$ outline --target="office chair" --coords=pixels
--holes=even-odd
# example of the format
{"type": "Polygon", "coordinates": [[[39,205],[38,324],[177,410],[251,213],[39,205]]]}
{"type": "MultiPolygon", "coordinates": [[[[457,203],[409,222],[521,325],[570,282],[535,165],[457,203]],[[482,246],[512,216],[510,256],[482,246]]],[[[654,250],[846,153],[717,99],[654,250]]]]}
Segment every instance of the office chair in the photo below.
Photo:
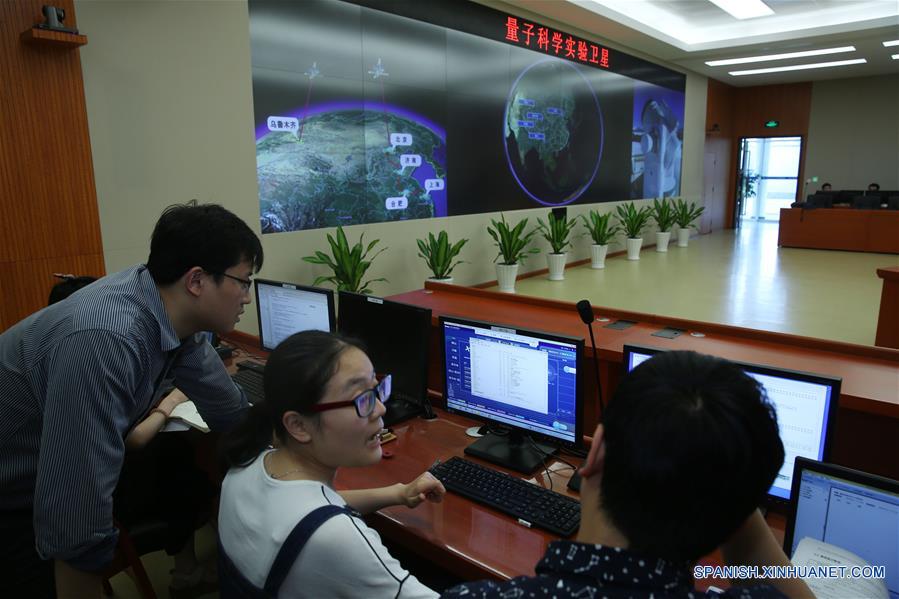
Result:
{"type": "Polygon", "coordinates": [[[141,599],[157,599],[154,589],[140,558],[141,555],[164,549],[167,522],[161,520],[151,522],[144,522],[135,527],[132,533],[118,522],[114,523],[119,532],[118,544],[113,560],[103,572],[103,583],[104,593],[108,596],[113,596],[113,590],[108,579],[131,567],[133,579],[141,599]]]}

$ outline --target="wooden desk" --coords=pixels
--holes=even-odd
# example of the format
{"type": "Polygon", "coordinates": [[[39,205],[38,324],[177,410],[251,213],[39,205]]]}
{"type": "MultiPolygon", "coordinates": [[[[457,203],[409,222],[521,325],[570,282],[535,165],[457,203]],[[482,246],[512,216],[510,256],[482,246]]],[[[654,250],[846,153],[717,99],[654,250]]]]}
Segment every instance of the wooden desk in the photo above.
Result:
{"type": "MultiPolygon", "coordinates": [[[[458,577],[468,580],[485,579],[503,580],[522,575],[534,575],[534,567],[543,555],[549,542],[558,538],[538,529],[526,528],[510,517],[452,493],[448,493],[441,504],[425,503],[414,509],[392,507],[368,516],[367,520],[384,538],[436,563],[458,577]]],[[[385,445],[394,455],[376,465],[363,468],[343,468],[338,471],[336,485],[338,489],[375,487],[410,481],[432,465],[437,458],[443,461],[455,455],[463,456],[463,448],[475,440],[465,435],[465,429],[478,423],[437,409],[438,419],[430,421],[414,419],[393,427],[399,438],[385,445]]],[[[569,492],[566,486],[572,470],[551,473],[555,490],[577,498],[578,494],[569,492]]],[[[782,515],[770,514],[767,521],[781,543],[785,521],[782,515]]],[[[716,553],[700,561],[704,565],[721,565],[720,555],[716,553]]],[[[723,581],[705,580],[699,586],[706,589],[708,585],[727,586],[723,581]]],[[[540,485],[547,486],[543,471],[534,475],[540,485]]],[[[565,460],[580,466],[580,459],[563,454],[565,460]]],[[[487,464],[516,476],[520,475],[498,466],[487,464]]]]}
{"type": "MultiPolygon", "coordinates": [[[[598,316],[636,321],[636,325],[623,330],[606,329],[601,322],[594,323],[604,396],[607,402],[623,373],[621,348],[625,344],[646,345],[666,349],[686,349],[736,360],[838,376],[843,379],[831,460],[836,463],[894,478],[899,478],[899,370],[899,350],[842,343],[750,329],[595,307],[594,311],[598,316]],[[656,338],[651,334],[667,325],[704,334],[702,339],[685,334],[673,339],[656,338]]],[[[390,298],[432,309],[434,326],[430,349],[429,388],[442,390],[442,351],[437,319],[441,315],[450,315],[555,332],[587,338],[587,358],[592,359],[588,333],[572,303],[428,282],[425,289],[397,295],[390,298]]],[[[589,433],[599,420],[598,403],[585,401],[584,430],[589,433]]],[[[584,397],[597,397],[593,375],[584,376],[584,397]]]]}
{"type": "Polygon", "coordinates": [[[862,210],[835,208],[830,209],[824,208],[819,209],[785,208],[780,211],[779,236],[778,244],[783,247],[789,247],[891,253],[899,253],[899,210],[862,210]]]}

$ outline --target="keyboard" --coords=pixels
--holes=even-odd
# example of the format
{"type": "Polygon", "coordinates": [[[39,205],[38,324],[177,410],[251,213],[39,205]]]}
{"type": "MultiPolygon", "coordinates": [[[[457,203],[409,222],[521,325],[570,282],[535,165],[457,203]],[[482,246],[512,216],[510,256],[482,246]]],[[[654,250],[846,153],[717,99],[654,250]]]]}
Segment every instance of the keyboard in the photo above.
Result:
{"type": "Polygon", "coordinates": [[[580,502],[574,499],[496,470],[459,457],[454,457],[431,468],[430,472],[443,483],[448,490],[517,518],[524,525],[538,527],[563,537],[571,536],[578,528],[580,521],[580,502]]]}
{"type": "Polygon", "coordinates": [[[264,377],[263,373],[255,369],[245,368],[241,368],[230,378],[240,385],[246,394],[249,403],[254,404],[262,402],[265,396],[263,383],[264,377]]]}

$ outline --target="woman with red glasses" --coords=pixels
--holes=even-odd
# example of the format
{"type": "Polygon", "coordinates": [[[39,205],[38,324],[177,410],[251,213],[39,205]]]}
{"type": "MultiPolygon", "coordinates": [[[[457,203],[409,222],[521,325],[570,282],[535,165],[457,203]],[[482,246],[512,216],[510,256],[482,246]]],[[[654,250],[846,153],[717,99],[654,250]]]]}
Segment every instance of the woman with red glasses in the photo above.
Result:
{"type": "Polygon", "coordinates": [[[427,471],[412,482],[383,488],[336,492],[332,485],[338,468],[373,465],[381,459],[380,435],[385,404],[390,394],[390,375],[378,382],[369,358],[355,341],[322,331],[304,331],[287,338],[272,353],[266,365],[264,384],[266,401],[251,408],[245,422],[226,439],[225,456],[231,468],[223,482],[219,516],[221,597],[434,597],[438,594],[411,576],[387,551],[376,532],[368,527],[358,515],[394,505],[416,506],[425,500],[440,502],[446,489],[427,471]]]}

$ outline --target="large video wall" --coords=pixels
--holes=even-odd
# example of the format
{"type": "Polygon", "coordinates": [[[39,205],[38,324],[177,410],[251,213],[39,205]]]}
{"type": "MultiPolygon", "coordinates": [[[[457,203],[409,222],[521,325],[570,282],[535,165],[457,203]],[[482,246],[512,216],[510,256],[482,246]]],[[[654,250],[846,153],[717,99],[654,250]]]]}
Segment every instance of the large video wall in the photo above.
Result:
{"type": "Polygon", "coordinates": [[[249,0],[257,166],[262,232],[268,233],[377,222],[677,195],[680,189],[685,77],[678,73],[528,19],[457,0],[359,0],[355,3],[332,0],[249,0]]]}

